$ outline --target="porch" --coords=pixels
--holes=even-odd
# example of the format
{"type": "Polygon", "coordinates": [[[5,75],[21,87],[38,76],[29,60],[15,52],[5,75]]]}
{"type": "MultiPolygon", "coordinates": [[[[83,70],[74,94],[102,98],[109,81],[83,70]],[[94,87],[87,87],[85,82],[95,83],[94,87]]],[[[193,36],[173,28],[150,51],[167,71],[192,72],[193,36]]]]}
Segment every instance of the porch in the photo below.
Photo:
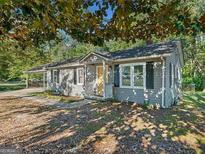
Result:
{"type": "Polygon", "coordinates": [[[47,74],[46,69],[42,69],[44,70],[36,71],[28,71],[24,72],[26,76],[26,81],[25,79],[26,85],[27,90],[29,88],[35,88],[33,87],[43,88],[45,91],[47,88],[47,74]]]}
{"type": "Polygon", "coordinates": [[[85,81],[84,85],[85,93],[85,98],[95,99],[102,100],[113,98],[113,66],[111,62],[111,61],[108,60],[100,57],[98,56],[93,55],[88,58],[88,57],[85,59],[83,61],[85,69],[85,81]]]}

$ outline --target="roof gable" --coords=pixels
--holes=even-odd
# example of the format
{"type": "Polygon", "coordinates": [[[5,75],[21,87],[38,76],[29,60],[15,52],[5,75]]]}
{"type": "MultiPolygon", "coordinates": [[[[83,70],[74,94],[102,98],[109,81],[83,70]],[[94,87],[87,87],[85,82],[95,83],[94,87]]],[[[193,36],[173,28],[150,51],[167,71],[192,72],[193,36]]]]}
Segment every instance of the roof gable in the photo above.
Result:
{"type": "Polygon", "coordinates": [[[81,62],[96,62],[104,60],[108,60],[111,59],[107,56],[101,53],[97,52],[91,52],[89,53],[83,57],[80,61],[81,62]]]}

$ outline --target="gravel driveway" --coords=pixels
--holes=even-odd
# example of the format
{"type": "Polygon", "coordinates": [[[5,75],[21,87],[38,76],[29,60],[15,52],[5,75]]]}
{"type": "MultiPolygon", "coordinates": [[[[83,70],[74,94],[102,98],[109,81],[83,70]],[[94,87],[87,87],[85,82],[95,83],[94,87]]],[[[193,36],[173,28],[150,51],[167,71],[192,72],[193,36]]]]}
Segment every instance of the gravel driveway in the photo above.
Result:
{"type": "Polygon", "coordinates": [[[29,93],[42,92],[44,91],[43,88],[27,88],[29,89],[24,89],[13,91],[4,92],[0,93],[0,99],[3,99],[9,97],[24,97],[29,96],[29,93]]]}

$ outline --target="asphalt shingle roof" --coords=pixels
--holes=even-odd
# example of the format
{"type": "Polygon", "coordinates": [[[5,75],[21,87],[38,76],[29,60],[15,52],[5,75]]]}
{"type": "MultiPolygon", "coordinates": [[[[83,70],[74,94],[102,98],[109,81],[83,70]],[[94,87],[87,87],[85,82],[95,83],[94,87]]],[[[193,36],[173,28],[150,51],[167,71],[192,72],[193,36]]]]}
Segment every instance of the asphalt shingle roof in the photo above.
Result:
{"type": "Polygon", "coordinates": [[[28,73],[30,71],[34,71],[43,70],[44,68],[55,67],[67,64],[72,63],[78,62],[79,61],[81,57],[73,57],[75,58],[71,58],[61,61],[50,63],[38,66],[28,70],[28,73]]]}
{"type": "Polygon", "coordinates": [[[147,56],[160,55],[173,52],[176,48],[177,46],[176,42],[165,42],[167,43],[152,44],[142,47],[137,47],[125,50],[123,50],[112,52],[95,52],[98,53],[100,55],[105,57],[106,58],[113,60],[129,58],[142,57],[147,56]]]}
{"type": "MultiPolygon", "coordinates": [[[[170,41],[170,42],[154,44],[152,44],[142,47],[137,47],[130,49],[117,51],[115,52],[94,52],[108,59],[112,60],[123,59],[139,57],[151,56],[156,55],[160,55],[169,53],[174,52],[177,47],[177,43],[174,41],[170,41]]],[[[83,58],[81,57],[74,57],[76,58],[72,58],[57,62],[47,64],[38,66],[33,68],[27,71],[36,71],[41,70],[44,68],[55,67],[67,64],[78,62],[83,58]]]]}

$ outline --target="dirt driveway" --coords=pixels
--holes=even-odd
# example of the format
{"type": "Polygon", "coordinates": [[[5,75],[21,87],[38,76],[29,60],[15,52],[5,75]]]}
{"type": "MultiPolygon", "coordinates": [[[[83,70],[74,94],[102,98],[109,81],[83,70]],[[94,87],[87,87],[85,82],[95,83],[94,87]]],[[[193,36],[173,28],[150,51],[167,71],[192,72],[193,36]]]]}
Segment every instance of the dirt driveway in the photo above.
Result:
{"type": "Polygon", "coordinates": [[[8,147],[23,148],[25,153],[33,152],[48,153],[123,153],[205,153],[205,116],[203,112],[196,107],[194,107],[195,103],[195,98],[203,107],[204,99],[205,97],[198,97],[194,95],[194,97],[187,100],[185,103],[171,109],[153,110],[144,109],[133,104],[125,104],[113,102],[95,102],[71,109],[64,109],[37,103],[33,100],[23,99],[25,98],[8,97],[4,100],[0,100],[0,147],[8,147]]]}
{"type": "Polygon", "coordinates": [[[41,92],[44,91],[43,88],[30,88],[28,89],[24,89],[12,91],[5,92],[1,92],[0,95],[0,99],[4,99],[5,98],[14,96],[17,97],[24,97],[29,95],[29,93],[41,92]]]}

